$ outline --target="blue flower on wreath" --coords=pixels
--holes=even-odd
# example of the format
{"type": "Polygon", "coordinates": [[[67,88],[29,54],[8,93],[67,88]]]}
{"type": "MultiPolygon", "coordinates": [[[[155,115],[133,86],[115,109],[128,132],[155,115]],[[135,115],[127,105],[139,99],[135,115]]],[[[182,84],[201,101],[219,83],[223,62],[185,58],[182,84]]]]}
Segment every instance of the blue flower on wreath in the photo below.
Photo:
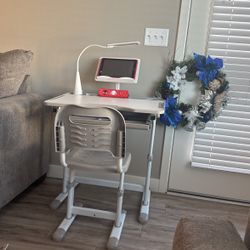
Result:
{"type": "Polygon", "coordinates": [[[178,107],[176,98],[170,96],[166,98],[165,103],[164,114],[160,116],[160,121],[168,126],[173,126],[175,129],[179,123],[180,123],[182,119],[181,114],[178,107]]]}
{"type": "Polygon", "coordinates": [[[223,60],[218,58],[213,58],[209,56],[207,58],[204,56],[194,53],[195,67],[197,68],[198,72],[197,72],[199,80],[201,81],[205,88],[208,88],[209,86],[209,82],[213,81],[217,76],[219,72],[219,68],[220,70],[223,66],[223,60]]]}

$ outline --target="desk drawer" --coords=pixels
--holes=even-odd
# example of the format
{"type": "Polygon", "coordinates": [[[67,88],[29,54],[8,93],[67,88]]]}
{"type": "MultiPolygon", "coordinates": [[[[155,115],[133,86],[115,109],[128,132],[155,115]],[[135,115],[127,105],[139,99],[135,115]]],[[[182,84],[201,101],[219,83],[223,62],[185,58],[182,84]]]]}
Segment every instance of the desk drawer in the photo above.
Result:
{"type": "Polygon", "coordinates": [[[147,114],[139,113],[124,111],[120,111],[124,117],[126,123],[126,127],[128,128],[137,129],[149,130],[150,129],[151,121],[151,115],[147,114]]]}

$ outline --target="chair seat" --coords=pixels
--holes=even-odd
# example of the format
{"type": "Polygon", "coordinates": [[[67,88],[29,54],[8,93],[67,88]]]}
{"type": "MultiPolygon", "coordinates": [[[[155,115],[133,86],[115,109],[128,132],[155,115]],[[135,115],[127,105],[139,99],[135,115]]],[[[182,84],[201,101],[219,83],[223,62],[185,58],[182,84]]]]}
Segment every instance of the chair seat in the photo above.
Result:
{"type": "Polygon", "coordinates": [[[220,219],[210,218],[191,217],[187,217],[181,219],[178,223],[174,238],[173,250],[247,250],[240,236],[234,226],[230,221],[220,219]]]}
{"type": "MultiPolygon", "coordinates": [[[[117,173],[118,172],[117,165],[117,159],[112,156],[110,152],[98,151],[89,151],[78,149],[76,150],[72,150],[71,152],[67,153],[67,163],[69,167],[74,169],[89,170],[93,171],[94,170],[117,173]]],[[[131,154],[127,152],[125,157],[123,161],[123,172],[126,173],[128,169],[131,159],[131,154]]]]}

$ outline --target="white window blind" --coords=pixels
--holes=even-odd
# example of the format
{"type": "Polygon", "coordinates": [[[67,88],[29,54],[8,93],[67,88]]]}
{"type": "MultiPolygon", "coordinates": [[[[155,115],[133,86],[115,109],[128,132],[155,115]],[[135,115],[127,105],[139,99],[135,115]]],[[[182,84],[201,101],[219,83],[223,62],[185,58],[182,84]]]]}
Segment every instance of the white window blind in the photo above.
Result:
{"type": "Polygon", "coordinates": [[[229,94],[230,98],[228,104],[216,121],[209,122],[204,130],[196,132],[194,142],[192,160],[192,167],[206,168],[250,174],[250,0],[214,0],[212,7],[211,17],[207,45],[207,54],[213,57],[218,57],[224,60],[224,71],[230,84],[229,94]]]}

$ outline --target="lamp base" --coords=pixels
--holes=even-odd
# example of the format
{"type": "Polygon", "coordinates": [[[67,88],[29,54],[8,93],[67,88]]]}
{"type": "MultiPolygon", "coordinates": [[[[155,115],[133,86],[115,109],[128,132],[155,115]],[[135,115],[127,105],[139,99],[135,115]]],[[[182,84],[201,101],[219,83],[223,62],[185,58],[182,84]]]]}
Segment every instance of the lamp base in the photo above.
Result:
{"type": "Polygon", "coordinates": [[[75,86],[74,91],[74,95],[81,95],[83,94],[82,85],[81,83],[79,71],[77,71],[76,74],[75,86]]]}

